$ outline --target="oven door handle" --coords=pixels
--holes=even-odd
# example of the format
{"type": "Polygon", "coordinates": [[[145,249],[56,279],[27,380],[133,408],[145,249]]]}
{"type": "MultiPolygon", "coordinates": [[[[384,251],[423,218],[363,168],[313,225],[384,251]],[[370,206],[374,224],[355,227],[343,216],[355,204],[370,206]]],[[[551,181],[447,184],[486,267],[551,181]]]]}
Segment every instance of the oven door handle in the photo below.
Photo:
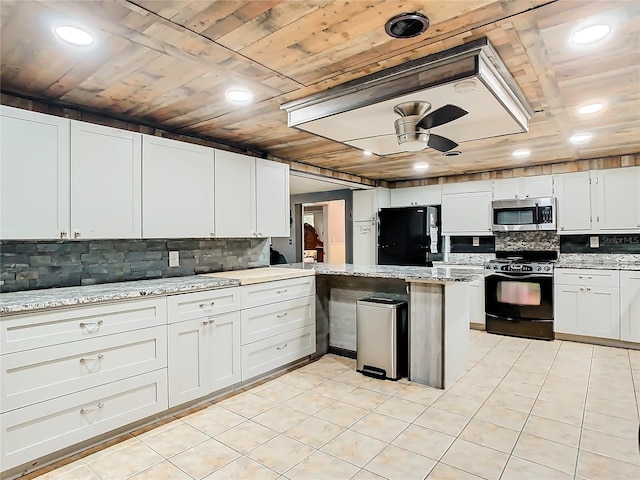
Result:
{"type": "Polygon", "coordinates": [[[488,276],[497,276],[503,278],[516,279],[539,278],[552,278],[552,274],[534,274],[518,275],[520,274],[512,275],[495,272],[488,276]]]}

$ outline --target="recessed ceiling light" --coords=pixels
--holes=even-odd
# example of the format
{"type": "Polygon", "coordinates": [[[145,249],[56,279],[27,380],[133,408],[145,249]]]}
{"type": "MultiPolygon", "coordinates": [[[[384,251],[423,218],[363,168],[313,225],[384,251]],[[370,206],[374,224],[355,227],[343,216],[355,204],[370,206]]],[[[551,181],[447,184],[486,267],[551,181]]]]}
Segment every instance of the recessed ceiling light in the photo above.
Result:
{"type": "Polygon", "coordinates": [[[429,19],[424,15],[418,12],[414,12],[412,13],[403,13],[395,16],[388,20],[385,25],[385,32],[390,36],[394,38],[410,38],[415,37],[425,32],[429,26],[429,19]]]}
{"type": "Polygon", "coordinates": [[[597,25],[593,25],[582,29],[573,34],[572,39],[573,43],[580,45],[588,44],[593,43],[604,38],[610,31],[609,25],[601,24],[597,25]]]}
{"type": "Polygon", "coordinates": [[[54,28],[54,32],[58,37],[64,41],[73,45],[80,46],[87,46],[93,44],[94,38],[91,34],[86,31],[76,27],[70,26],[59,26],[54,28]]]}
{"type": "Polygon", "coordinates": [[[592,139],[592,135],[588,133],[579,133],[581,134],[576,134],[570,137],[569,140],[572,144],[583,144],[587,143],[592,139]]]}
{"type": "Polygon", "coordinates": [[[234,88],[226,91],[225,96],[228,101],[235,104],[246,104],[250,103],[253,98],[253,96],[251,92],[245,89],[239,88],[234,88]]]}
{"type": "Polygon", "coordinates": [[[578,110],[580,114],[591,114],[596,113],[600,111],[605,107],[602,103],[592,103],[594,104],[589,104],[581,106],[578,110]]]}
{"type": "Polygon", "coordinates": [[[413,166],[413,169],[420,172],[425,171],[429,168],[429,165],[425,163],[418,163],[413,166]]]}
{"type": "Polygon", "coordinates": [[[371,156],[372,154],[372,152],[368,151],[364,150],[366,151],[363,151],[363,155],[367,156],[371,156]]]}
{"type": "Polygon", "coordinates": [[[512,153],[513,157],[517,158],[518,159],[523,159],[529,157],[531,154],[531,150],[527,149],[519,149],[517,150],[516,150],[512,153]]]}

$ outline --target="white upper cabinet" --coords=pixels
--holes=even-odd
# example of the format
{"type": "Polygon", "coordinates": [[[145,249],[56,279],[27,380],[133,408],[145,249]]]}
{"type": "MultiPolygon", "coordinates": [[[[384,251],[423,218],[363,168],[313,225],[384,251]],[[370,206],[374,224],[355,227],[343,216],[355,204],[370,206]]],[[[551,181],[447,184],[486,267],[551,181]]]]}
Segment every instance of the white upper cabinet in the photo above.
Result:
{"type": "Polygon", "coordinates": [[[91,238],[141,238],[141,134],[124,130],[76,121],[71,121],[71,236],[78,239],[91,238]]]}
{"type": "Polygon", "coordinates": [[[216,237],[237,237],[246,238],[255,236],[255,158],[226,151],[216,150],[215,155],[215,233],[216,237]]]}
{"type": "Polygon", "coordinates": [[[492,194],[490,190],[483,192],[458,193],[444,194],[442,197],[442,233],[450,235],[490,235],[492,230],[491,221],[491,206],[492,194]]]}
{"type": "Polygon", "coordinates": [[[214,236],[214,150],[208,147],[157,137],[144,135],[142,146],[142,233],[144,238],[206,238],[214,236]]]}
{"type": "Polygon", "coordinates": [[[595,171],[591,171],[592,205],[592,215],[593,229],[597,231],[609,232],[617,232],[640,231],[640,167],[628,167],[595,171]]]}
{"type": "Polygon", "coordinates": [[[558,233],[563,234],[576,232],[581,233],[590,231],[591,227],[591,189],[589,171],[554,175],[555,195],[557,198],[557,225],[558,233]]]}
{"type": "Polygon", "coordinates": [[[256,234],[260,237],[290,237],[290,205],[289,182],[289,165],[255,158],[256,212],[256,234]]]}
{"type": "Polygon", "coordinates": [[[510,199],[540,197],[548,197],[553,196],[553,179],[551,175],[542,175],[544,176],[525,177],[495,180],[493,184],[493,198],[497,200],[500,199],[510,199]]]}
{"type": "Polygon", "coordinates": [[[386,208],[390,206],[390,189],[380,187],[371,189],[353,191],[352,221],[356,222],[363,221],[373,221],[377,220],[377,213],[380,208],[386,208]]]}
{"type": "Polygon", "coordinates": [[[69,165],[70,120],[9,107],[0,106],[0,130],[2,134],[0,145],[0,239],[44,239],[67,238],[70,226],[69,211],[69,165]]]}
{"type": "Polygon", "coordinates": [[[390,201],[391,207],[417,206],[436,205],[440,205],[442,201],[442,185],[427,185],[429,186],[408,187],[398,188],[390,190],[390,201]]]}

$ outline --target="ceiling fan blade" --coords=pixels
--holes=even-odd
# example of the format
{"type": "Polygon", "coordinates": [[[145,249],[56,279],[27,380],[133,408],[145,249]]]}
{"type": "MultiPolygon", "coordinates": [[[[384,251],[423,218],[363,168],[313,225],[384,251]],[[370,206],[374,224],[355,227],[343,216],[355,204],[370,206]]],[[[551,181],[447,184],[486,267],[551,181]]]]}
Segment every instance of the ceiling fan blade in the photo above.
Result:
{"type": "Polygon", "coordinates": [[[469,112],[455,105],[448,104],[428,114],[418,122],[417,127],[429,130],[434,127],[448,123],[461,117],[469,113],[469,112]]]}
{"type": "Polygon", "coordinates": [[[427,145],[432,148],[441,152],[446,152],[453,149],[459,145],[457,143],[447,138],[437,135],[431,133],[428,140],[427,145]]]}

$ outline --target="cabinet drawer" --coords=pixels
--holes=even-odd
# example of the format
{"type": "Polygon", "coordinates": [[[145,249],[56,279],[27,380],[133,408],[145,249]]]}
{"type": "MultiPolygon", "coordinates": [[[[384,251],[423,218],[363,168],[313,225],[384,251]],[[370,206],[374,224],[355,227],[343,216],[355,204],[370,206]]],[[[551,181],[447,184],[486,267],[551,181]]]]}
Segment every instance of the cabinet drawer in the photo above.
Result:
{"type": "Polygon", "coordinates": [[[0,395],[0,411],[4,412],[107,383],[166,367],[167,363],[167,342],[165,325],[80,341],[10,354],[0,357],[1,390],[0,395]]]}
{"type": "Polygon", "coordinates": [[[166,324],[166,299],[160,298],[138,300],[65,309],[19,314],[4,317],[0,322],[0,352],[4,354],[68,342],[166,324]]]}
{"type": "Polygon", "coordinates": [[[311,325],[246,345],[241,347],[242,351],[242,381],[246,380],[311,354],[316,351],[315,338],[315,325],[311,325]]]}
{"type": "Polygon", "coordinates": [[[309,325],[315,325],[315,295],[243,310],[241,314],[241,340],[242,346],[246,344],[309,325]]]}
{"type": "Polygon", "coordinates": [[[225,313],[232,311],[240,310],[240,287],[230,287],[198,292],[175,295],[167,297],[168,319],[168,323],[173,323],[225,313]]]}
{"type": "Polygon", "coordinates": [[[304,277],[255,284],[242,287],[242,308],[249,308],[311,295],[315,295],[315,276],[306,276],[304,277]]]}
{"type": "Polygon", "coordinates": [[[166,368],[97,387],[16,410],[0,415],[1,425],[1,453],[0,462],[4,471],[75,444],[157,413],[167,409],[167,389],[166,368]]]}
{"type": "Polygon", "coordinates": [[[602,286],[619,287],[619,271],[615,270],[583,269],[558,268],[554,270],[554,280],[556,284],[560,284],[586,286],[602,286]]]}

